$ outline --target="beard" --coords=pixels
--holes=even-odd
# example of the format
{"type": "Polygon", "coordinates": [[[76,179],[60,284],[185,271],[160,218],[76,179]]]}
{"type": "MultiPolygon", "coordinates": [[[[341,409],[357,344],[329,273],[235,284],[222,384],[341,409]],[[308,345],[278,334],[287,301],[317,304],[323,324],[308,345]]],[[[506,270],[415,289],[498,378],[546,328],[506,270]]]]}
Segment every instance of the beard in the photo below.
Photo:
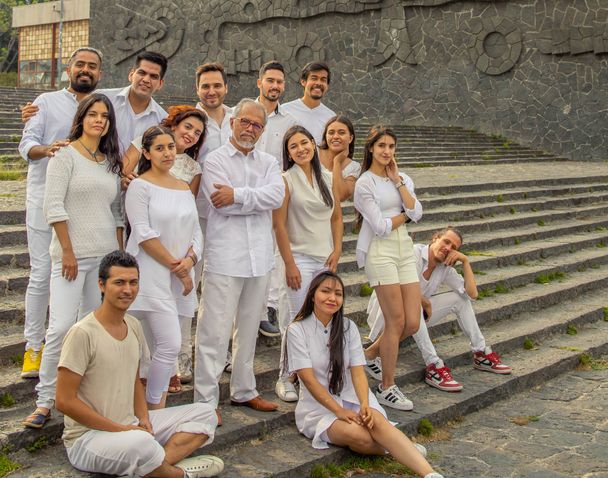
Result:
{"type": "Polygon", "coordinates": [[[70,81],[70,86],[75,92],[80,93],[90,93],[96,89],[97,83],[92,77],[86,76],[90,79],[90,83],[83,83],[79,82],[79,78],[85,75],[81,75],[74,80],[76,81],[70,81]]]}
{"type": "Polygon", "coordinates": [[[247,149],[253,149],[255,146],[256,141],[249,141],[237,139],[237,138],[233,136],[233,138],[236,144],[242,148],[247,149]]]}

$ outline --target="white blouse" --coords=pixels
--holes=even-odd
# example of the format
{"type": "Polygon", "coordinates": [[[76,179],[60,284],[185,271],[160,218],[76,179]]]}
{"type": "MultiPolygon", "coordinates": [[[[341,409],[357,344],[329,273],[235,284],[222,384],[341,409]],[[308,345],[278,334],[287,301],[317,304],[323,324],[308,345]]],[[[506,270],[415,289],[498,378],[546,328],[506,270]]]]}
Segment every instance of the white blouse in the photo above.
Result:
{"type": "MultiPolygon", "coordinates": [[[[325,261],[333,251],[333,240],[331,226],[331,219],[333,212],[333,208],[326,205],[323,198],[318,184],[313,174],[313,185],[309,182],[304,171],[295,163],[290,169],[283,173],[290,195],[287,218],[287,231],[292,252],[306,255],[320,261],[325,261]]],[[[332,178],[330,173],[323,171],[322,176],[332,197],[332,178]]]]}
{"type": "Polygon", "coordinates": [[[367,252],[374,236],[386,237],[392,232],[392,223],[391,218],[403,212],[416,223],[422,216],[422,207],[415,195],[413,182],[410,177],[403,173],[399,173],[406,187],[415,200],[414,209],[408,209],[403,202],[400,194],[390,178],[378,176],[368,170],[361,175],[355,186],[354,197],[355,208],[362,214],[363,220],[356,247],[357,261],[360,268],[364,266],[367,252]]]}
{"type": "MultiPolygon", "coordinates": [[[[196,292],[194,288],[187,297],[182,295],[184,285],[169,269],[147,254],[138,244],[150,239],[157,238],[173,257],[181,259],[186,256],[190,247],[200,259],[202,251],[202,237],[194,197],[189,189],[179,190],[162,187],[151,183],[139,177],[131,182],[126,194],[125,205],[132,229],[127,244],[126,251],[135,256],[138,261],[140,269],[140,288],[137,297],[131,306],[130,310],[163,311],[191,317],[197,307],[196,292]]],[[[189,272],[194,279],[194,269],[189,272]]]]}

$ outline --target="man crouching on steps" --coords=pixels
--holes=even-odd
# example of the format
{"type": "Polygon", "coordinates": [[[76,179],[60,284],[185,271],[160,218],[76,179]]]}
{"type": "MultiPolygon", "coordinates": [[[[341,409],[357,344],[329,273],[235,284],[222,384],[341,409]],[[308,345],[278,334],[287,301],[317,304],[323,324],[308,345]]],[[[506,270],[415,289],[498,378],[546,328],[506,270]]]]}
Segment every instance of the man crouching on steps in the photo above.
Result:
{"type": "Polygon", "coordinates": [[[63,438],[69,461],[76,468],[83,471],[129,476],[180,478],[194,478],[215,476],[223,470],[223,462],[214,456],[200,456],[183,460],[199,448],[212,442],[217,422],[215,410],[207,404],[199,403],[148,411],[143,387],[139,379],[139,363],[144,337],[139,321],[125,313],[138,293],[139,269],[134,257],[124,252],[115,251],[102,258],[99,270],[99,286],[102,296],[101,306],[72,327],[64,339],[58,367],[56,401],[56,408],[64,414],[65,427],[63,438]]]}
{"type": "MultiPolygon", "coordinates": [[[[413,337],[423,356],[426,365],[425,382],[431,386],[446,392],[459,392],[464,387],[452,377],[451,371],[439,357],[428,333],[428,327],[435,325],[452,312],[456,315],[459,326],[469,340],[473,358],[473,365],[476,369],[498,374],[511,374],[511,367],[502,362],[499,355],[488,346],[477,322],[471,301],[477,299],[478,293],[473,271],[467,256],[459,251],[463,241],[462,234],[454,227],[448,226],[434,234],[430,244],[414,244],[414,253],[422,296],[422,308],[419,330],[413,337]],[[437,294],[440,285],[446,285],[452,291],[437,294]],[[462,277],[453,267],[458,263],[462,264],[462,277]]],[[[368,323],[371,329],[370,338],[383,326],[383,318],[373,295],[368,308],[368,323]]],[[[365,351],[367,361],[366,370],[373,378],[381,377],[381,364],[378,358],[374,358],[371,347],[365,351]]]]}

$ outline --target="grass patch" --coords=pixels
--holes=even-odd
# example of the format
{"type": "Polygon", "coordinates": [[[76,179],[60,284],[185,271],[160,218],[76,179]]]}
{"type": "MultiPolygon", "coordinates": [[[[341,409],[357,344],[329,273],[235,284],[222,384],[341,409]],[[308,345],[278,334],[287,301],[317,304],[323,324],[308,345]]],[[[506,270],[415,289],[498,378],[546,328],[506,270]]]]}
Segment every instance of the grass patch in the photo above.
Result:
{"type": "Polygon", "coordinates": [[[579,348],[575,347],[564,346],[560,346],[558,347],[554,347],[560,350],[563,350],[577,353],[583,351],[579,348]]]}
{"type": "Polygon", "coordinates": [[[596,226],[595,229],[595,231],[603,231],[607,230],[607,228],[603,226],[596,226]]]}
{"type": "Polygon", "coordinates": [[[485,161],[491,161],[493,159],[491,155],[487,154],[485,154],[481,156],[481,159],[485,161]]]}
{"type": "Polygon", "coordinates": [[[578,331],[575,325],[574,324],[569,324],[567,327],[567,331],[565,332],[569,335],[577,335],[578,331]]]}
{"type": "Polygon", "coordinates": [[[434,164],[428,163],[419,162],[419,163],[412,164],[414,168],[431,168],[436,166],[434,164]]]}
{"type": "Polygon", "coordinates": [[[22,367],[23,365],[23,356],[19,354],[17,354],[9,357],[9,360],[12,365],[22,367]]]}
{"type": "Polygon", "coordinates": [[[507,293],[511,291],[511,290],[509,287],[502,283],[497,283],[494,289],[494,292],[498,294],[507,293]]]}
{"type": "Polygon", "coordinates": [[[488,252],[473,250],[466,252],[466,255],[471,256],[477,256],[490,257],[494,257],[496,254],[492,252],[486,251],[488,252]]]}
{"type": "Polygon", "coordinates": [[[598,248],[605,248],[606,246],[605,240],[604,242],[603,240],[596,244],[597,249],[598,248]]]}
{"type": "Polygon", "coordinates": [[[530,211],[534,212],[538,212],[539,210],[538,208],[534,207],[530,209],[532,210],[530,211]]]}
{"type": "Polygon", "coordinates": [[[545,224],[544,220],[541,219],[537,221],[537,225],[540,226],[545,226],[545,224]]]}
{"type": "Polygon", "coordinates": [[[12,193],[2,193],[1,195],[0,193],[0,198],[12,198],[16,197],[16,194],[12,193]]]}
{"type": "Polygon", "coordinates": [[[534,349],[536,344],[535,343],[533,340],[527,337],[524,340],[523,344],[523,348],[526,350],[530,350],[534,349]]]}
{"type": "Polygon", "coordinates": [[[510,422],[520,426],[525,426],[532,422],[537,422],[539,421],[539,417],[535,416],[517,416],[515,417],[510,417],[509,420],[510,422]]]}
{"type": "Polygon", "coordinates": [[[603,310],[603,319],[604,321],[608,321],[608,307],[604,307],[603,310]]]}
{"type": "Polygon", "coordinates": [[[481,299],[494,296],[494,291],[490,289],[485,289],[481,288],[483,289],[478,289],[478,300],[481,299]]]}
{"type": "Polygon", "coordinates": [[[4,454],[0,454],[0,477],[3,477],[21,468],[20,464],[11,460],[9,457],[4,454]]]}
{"type": "Polygon", "coordinates": [[[483,276],[487,275],[487,273],[483,271],[479,270],[473,270],[474,275],[483,276]]]}
{"type": "Polygon", "coordinates": [[[0,170],[0,181],[12,181],[25,179],[26,175],[25,173],[17,171],[4,171],[0,170]]]}
{"type": "Polygon", "coordinates": [[[560,280],[565,278],[566,274],[561,271],[556,271],[548,273],[543,273],[539,274],[535,277],[534,282],[540,284],[546,284],[556,280],[560,280]]]}
{"type": "Polygon", "coordinates": [[[515,238],[514,240],[514,244],[517,245],[521,244],[521,242],[519,238],[515,238]]]}
{"type": "Polygon", "coordinates": [[[418,433],[421,435],[428,437],[433,433],[434,429],[434,427],[430,421],[430,420],[424,418],[420,420],[420,421],[417,428],[418,433]]]}
{"type": "Polygon", "coordinates": [[[8,392],[5,393],[1,395],[0,396],[0,407],[4,408],[8,408],[12,407],[15,403],[15,400],[13,396],[8,392]]]}
{"type": "Polygon", "coordinates": [[[29,453],[34,453],[42,449],[48,445],[48,442],[47,437],[42,436],[44,437],[40,437],[31,444],[25,448],[29,453]]]}
{"type": "Polygon", "coordinates": [[[373,292],[373,288],[371,287],[370,287],[369,283],[365,283],[360,286],[359,296],[362,297],[366,297],[371,296],[373,292]]]}
{"type": "Polygon", "coordinates": [[[591,356],[588,354],[584,354],[586,353],[579,355],[579,364],[584,367],[586,366],[590,366],[591,360],[591,356]]]}
{"type": "Polygon", "coordinates": [[[512,215],[516,214],[517,210],[513,207],[510,207],[509,211],[512,215]]]}
{"type": "Polygon", "coordinates": [[[592,263],[589,267],[592,269],[599,269],[600,267],[600,265],[595,263],[593,265],[592,263]]]}
{"type": "Polygon", "coordinates": [[[395,476],[412,477],[417,476],[407,467],[399,463],[389,456],[372,456],[356,455],[349,458],[342,463],[331,463],[324,465],[316,465],[311,469],[310,478],[344,478],[349,477],[367,472],[374,472],[383,473],[395,476]]]}
{"type": "Polygon", "coordinates": [[[501,195],[503,194],[499,194],[496,199],[496,200],[498,203],[502,203],[504,200],[503,196],[501,195]]]}

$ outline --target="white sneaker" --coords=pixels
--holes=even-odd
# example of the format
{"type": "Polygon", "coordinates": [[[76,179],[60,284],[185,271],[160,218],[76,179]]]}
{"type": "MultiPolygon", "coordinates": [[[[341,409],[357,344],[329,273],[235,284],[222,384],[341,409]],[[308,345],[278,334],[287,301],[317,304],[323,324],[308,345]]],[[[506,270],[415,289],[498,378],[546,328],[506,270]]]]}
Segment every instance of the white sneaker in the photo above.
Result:
{"type": "Polygon", "coordinates": [[[186,353],[181,353],[181,351],[178,355],[178,374],[181,383],[190,383],[193,377],[192,366],[192,361],[190,356],[186,353]]]}
{"type": "Polygon", "coordinates": [[[422,456],[426,458],[427,454],[427,448],[422,445],[417,443],[413,443],[414,447],[419,451],[422,456]]]}
{"type": "Polygon", "coordinates": [[[232,371],[232,355],[230,351],[228,351],[226,362],[224,370],[225,371],[228,373],[231,373],[232,371]]]}
{"type": "Polygon", "coordinates": [[[278,397],[282,400],[286,402],[294,402],[298,401],[298,394],[292,381],[279,379],[276,383],[275,388],[275,392],[278,397]]]}
{"type": "Polygon", "coordinates": [[[375,394],[380,404],[383,405],[400,410],[409,411],[413,409],[413,402],[406,398],[399,388],[395,385],[390,386],[387,390],[380,390],[380,383],[376,389],[375,394]]]}
{"type": "Polygon", "coordinates": [[[198,456],[187,458],[178,462],[175,466],[184,470],[189,478],[204,478],[216,476],[223,471],[224,467],[223,461],[217,457],[209,455],[201,455],[198,456]]]}
{"type": "Polygon", "coordinates": [[[438,473],[434,472],[428,474],[423,478],[444,478],[444,476],[438,473]]]}
{"type": "Polygon", "coordinates": [[[365,370],[370,377],[381,382],[382,378],[382,368],[381,359],[379,356],[374,359],[370,360],[366,360],[365,370]]]}

